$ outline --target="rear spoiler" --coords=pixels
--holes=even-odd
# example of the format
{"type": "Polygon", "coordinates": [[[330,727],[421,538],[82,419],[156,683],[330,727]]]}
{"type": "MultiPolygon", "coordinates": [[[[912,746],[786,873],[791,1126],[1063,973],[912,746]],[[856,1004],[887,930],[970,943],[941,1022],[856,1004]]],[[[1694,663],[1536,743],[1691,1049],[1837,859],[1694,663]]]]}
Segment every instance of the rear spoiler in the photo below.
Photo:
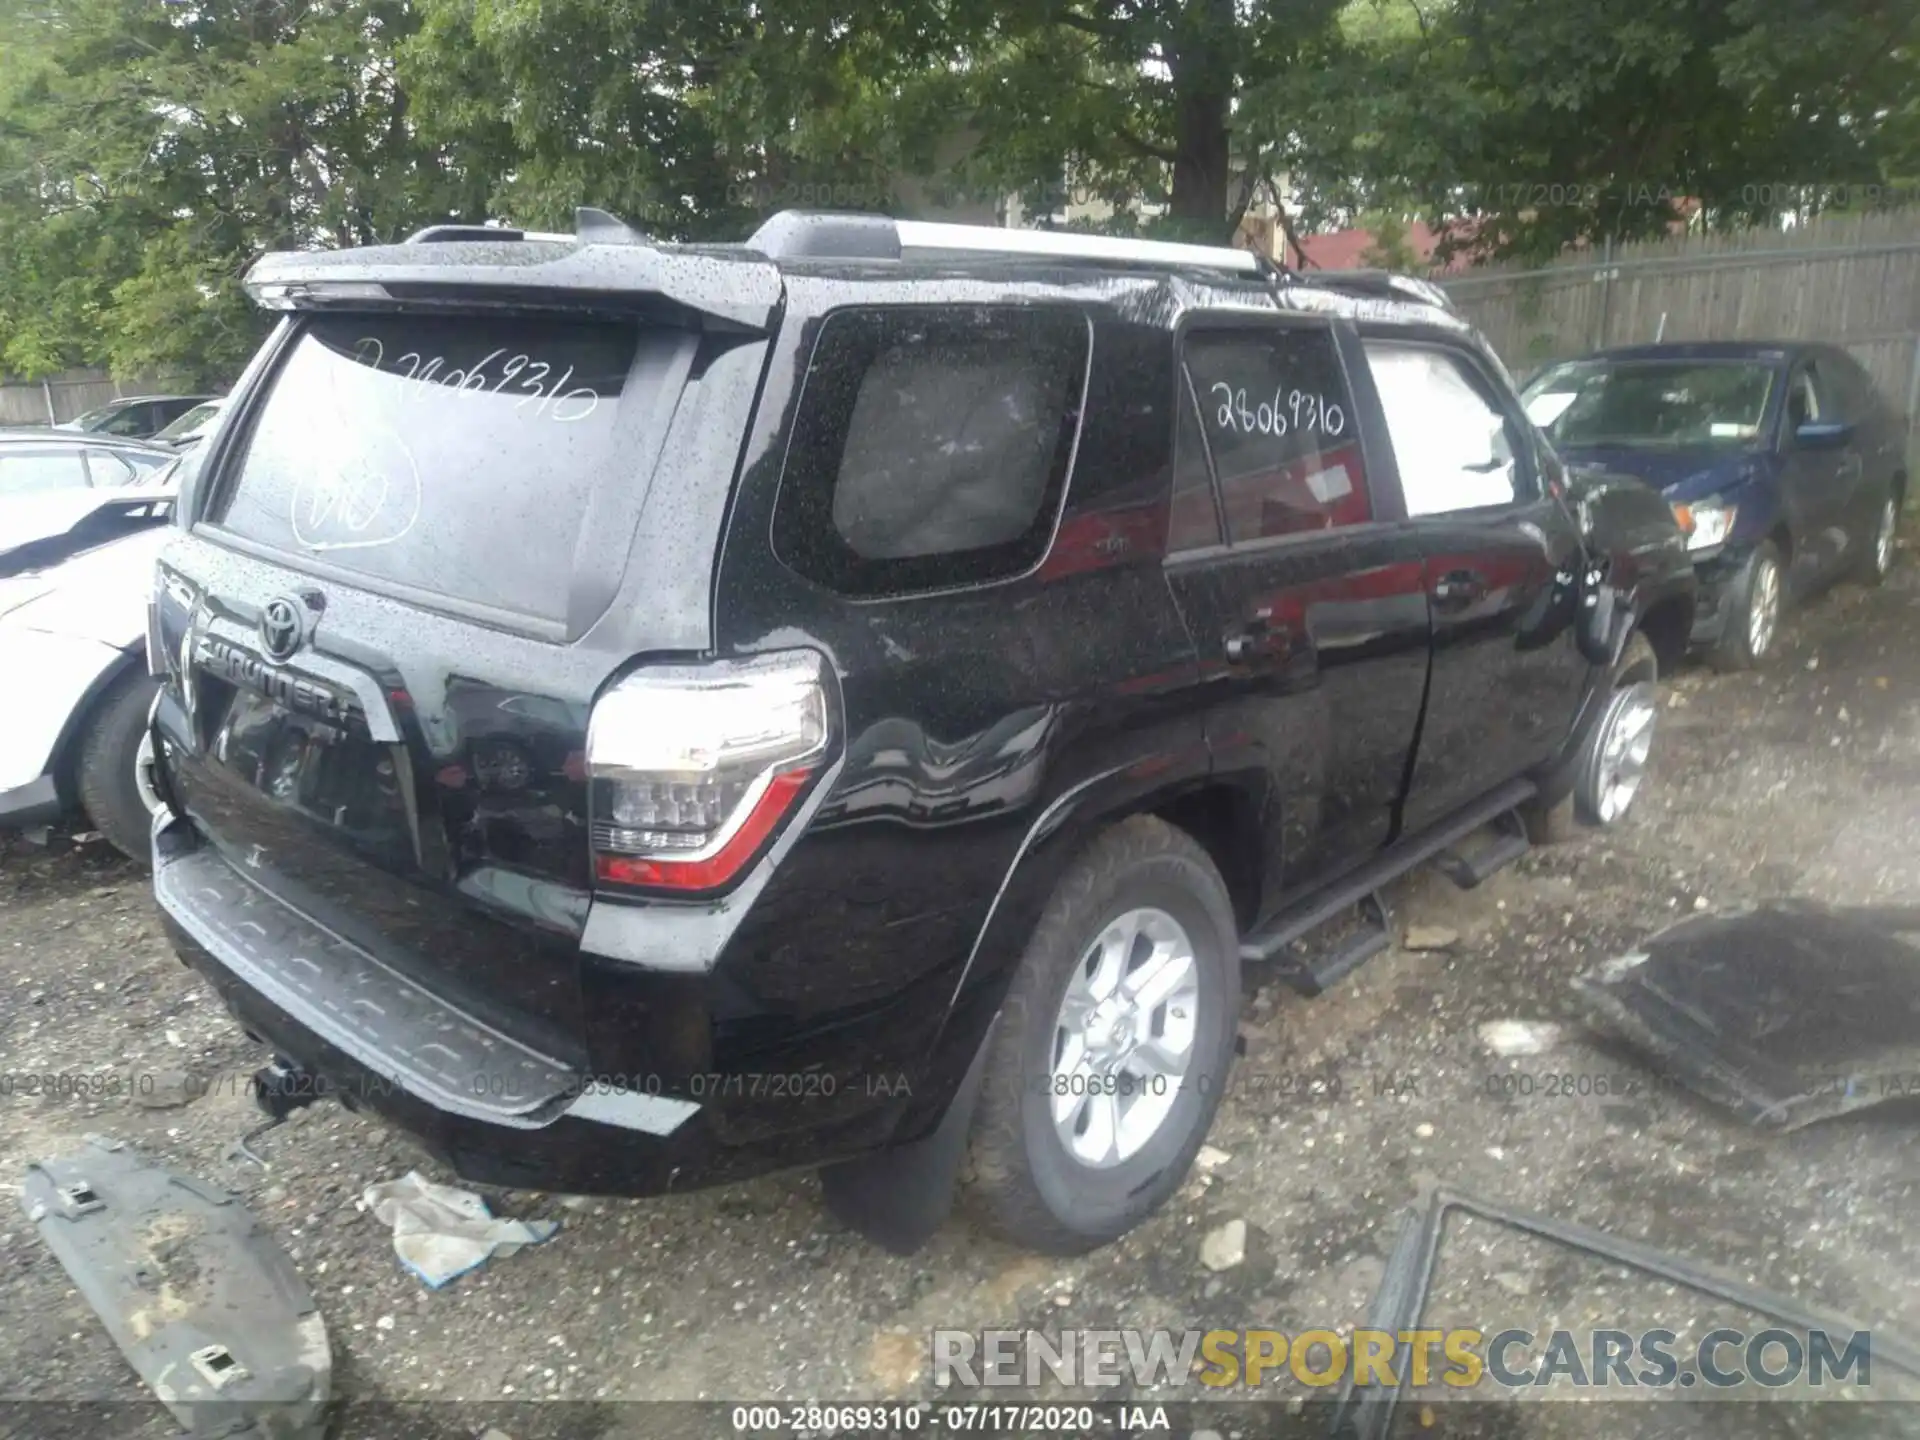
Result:
{"type": "Polygon", "coordinates": [[[243,283],[255,303],[269,310],[472,308],[479,307],[597,312],[657,309],[662,303],[723,327],[765,332],[771,325],[783,292],[778,270],[767,258],[740,247],[683,247],[656,243],[600,211],[582,209],[573,236],[492,227],[453,225],[427,227],[402,244],[327,251],[268,253],[254,264],[243,283]]]}

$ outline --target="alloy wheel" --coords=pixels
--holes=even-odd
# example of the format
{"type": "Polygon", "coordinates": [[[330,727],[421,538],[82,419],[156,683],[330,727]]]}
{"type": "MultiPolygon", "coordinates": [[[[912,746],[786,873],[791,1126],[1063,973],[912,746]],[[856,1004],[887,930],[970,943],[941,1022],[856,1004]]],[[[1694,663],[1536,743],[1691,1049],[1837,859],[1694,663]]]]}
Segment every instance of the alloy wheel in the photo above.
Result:
{"type": "Polygon", "coordinates": [[[1765,656],[1772,646],[1778,627],[1781,600],[1779,567],[1775,562],[1764,556],[1757,562],[1751,583],[1748,610],[1748,649],[1756,660],[1765,656]]]}
{"type": "Polygon", "coordinates": [[[1657,717],[1655,685],[1642,681],[1623,686],[1613,698],[1595,741],[1585,779],[1584,808],[1602,826],[1618,821],[1630,807],[1645,776],[1657,717]]]}
{"type": "Polygon", "coordinates": [[[157,813],[162,804],[155,781],[155,755],[151,732],[142,735],[136,754],[134,770],[136,789],[139,797],[149,814],[157,813]]]}
{"type": "Polygon", "coordinates": [[[1199,1002],[1199,970],[1192,941],[1180,923],[1161,909],[1141,908],[1125,912],[1107,924],[1087,948],[1071,975],[1054,1025],[1048,1109],[1058,1137],[1073,1160],[1089,1168],[1106,1169],[1129,1160],[1159,1131],[1179,1096],[1194,1052],[1199,1002]]]}

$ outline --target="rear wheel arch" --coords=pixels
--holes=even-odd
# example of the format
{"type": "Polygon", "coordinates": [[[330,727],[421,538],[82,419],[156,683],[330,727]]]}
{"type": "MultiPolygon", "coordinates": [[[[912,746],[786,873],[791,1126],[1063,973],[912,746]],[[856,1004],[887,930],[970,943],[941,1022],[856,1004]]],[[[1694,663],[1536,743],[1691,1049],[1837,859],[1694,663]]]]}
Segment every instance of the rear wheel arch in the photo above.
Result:
{"type": "Polygon", "coordinates": [[[1212,780],[1144,807],[1141,813],[1153,815],[1194,839],[1208,854],[1227,887],[1238,926],[1244,932],[1256,921],[1260,907],[1264,862],[1259,801],[1243,787],[1224,781],[1212,780]]]}
{"type": "MultiPolygon", "coordinates": [[[[1066,804],[1064,817],[1053,827],[1045,810],[1034,820],[1035,837],[1013,861],[1000,895],[977,935],[969,967],[955,989],[936,1047],[942,1052],[959,1045],[969,1059],[1007,996],[1017,965],[1061,880],[1079,860],[1112,830],[1140,816],[1162,820],[1201,846],[1226,886],[1236,923],[1243,932],[1249,922],[1242,918],[1259,900],[1260,839],[1259,828],[1260,798],[1242,786],[1201,774],[1146,790],[1125,786],[1122,771],[1088,787],[1066,804]]],[[[907,1126],[929,1124],[946,1102],[944,1095],[907,1126]]],[[[940,1066],[957,1074],[966,1060],[949,1055],[940,1066]]]]}
{"type": "Polygon", "coordinates": [[[1783,570],[1791,564],[1794,551],[1793,538],[1785,519],[1779,519],[1770,529],[1765,538],[1772,542],[1778,553],[1779,561],[1783,570]]]}
{"type": "Polygon", "coordinates": [[[1240,921],[1243,906],[1257,906],[1261,860],[1260,798],[1239,785],[1207,775],[1190,776],[1148,789],[1129,784],[1124,770],[1105,777],[1064,801],[1056,799],[1057,815],[1044,811],[1035,818],[1029,839],[1012,862],[1000,895],[977,937],[973,963],[960,991],[992,981],[995,1005],[1011,977],[1011,958],[1024,948],[1053,890],[1070,867],[1110,830],[1140,815],[1164,820],[1200,845],[1221,875],[1240,921]]]}
{"type": "Polygon", "coordinates": [[[1654,652],[1660,675],[1668,675],[1678,669],[1687,652],[1694,620],[1694,603],[1689,596],[1679,595],[1665,598],[1655,603],[1638,623],[1638,631],[1646,637],[1654,652]]]}

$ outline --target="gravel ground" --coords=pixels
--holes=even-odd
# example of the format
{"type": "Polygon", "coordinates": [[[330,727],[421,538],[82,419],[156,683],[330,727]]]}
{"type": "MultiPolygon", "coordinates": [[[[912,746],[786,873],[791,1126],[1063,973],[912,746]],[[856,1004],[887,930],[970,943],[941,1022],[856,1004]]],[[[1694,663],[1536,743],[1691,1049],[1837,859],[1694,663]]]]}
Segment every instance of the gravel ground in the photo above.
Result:
{"type": "MultiPolygon", "coordinates": [[[[167,949],[140,873],[94,844],[9,842],[0,859],[0,1033],[11,1072],[190,1073],[212,1089],[180,1107],[0,1094],[0,1181],[13,1193],[26,1162],[105,1131],[172,1165],[239,1191],[285,1245],[317,1294],[334,1339],[337,1387],[358,1400],[451,1402],[932,1397],[927,1333],[936,1327],[1336,1327],[1358,1322],[1380,1277],[1399,1211],[1424,1185],[1440,1181],[1633,1236],[1889,1327],[1920,1333],[1920,1232],[1907,1222],[1920,1192],[1910,1119],[1875,1114],[1782,1137],[1757,1135],[1683,1094],[1495,1095],[1531,1075],[1630,1076],[1633,1063],[1583,1040],[1565,982],[1682,914],[1790,894],[1838,903],[1919,902],[1920,566],[1906,561],[1881,591],[1841,587],[1797,619],[1767,671],[1728,678],[1690,667],[1668,684],[1652,779],[1627,825],[1532,855],[1471,893],[1423,873],[1396,888],[1399,922],[1454,932],[1445,949],[1391,949],[1329,995],[1308,1002],[1268,982],[1249,990],[1244,1058],[1200,1172],[1159,1216],[1114,1247],[1073,1262],[1038,1258],[992,1243],[957,1219],[915,1257],[886,1256],[825,1217],[815,1180],[804,1174],[645,1203],[499,1196],[507,1213],[561,1218],[560,1237],[431,1292],[397,1268],[386,1232],[354,1204],[364,1185],[418,1167],[443,1180],[398,1134],[329,1105],[306,1110],[259,1143],[270,1170],[231,1157],[231,1142],[254,1122],[243,1081],[265,1059],[167,949]],[[1476,1038],[1483,1021],[1560,1020],[1568,1036],[1551,1054],[1497,1059],[1476,1038]],[[1200,1261],[1203,1239],[1232,1220],[1245,1224],[1245,1258],[1218,1273],[1200,1261]]],[[[1448,1239],[1429,1323],[1701,1327],[1726,1317],[1724,1309],[1471,1221],[1448,1239]]],[[[90,1433],[171,1434],[59,1266],[16,1210],[0,1210],[0,1312],[10,1318],[0,1398],[134,1402],[93,1416],[90,1433]]],[[[521,1406],[511,1433],[629,1433],[599,1412],[521,1406]]],[[[479,1411],[438,1408],[446,1433],[475,1434],[479,1411]]]]}

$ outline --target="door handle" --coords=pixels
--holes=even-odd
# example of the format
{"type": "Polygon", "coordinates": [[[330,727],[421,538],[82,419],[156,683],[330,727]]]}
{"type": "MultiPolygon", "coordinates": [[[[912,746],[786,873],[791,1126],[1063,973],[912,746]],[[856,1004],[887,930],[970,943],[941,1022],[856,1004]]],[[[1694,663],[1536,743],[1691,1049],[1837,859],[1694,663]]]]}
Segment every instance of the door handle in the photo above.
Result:
{"type": "Polygon", "coordinates": [[[1459,570],[1444,575],[1435,582],[1432,592],[1434,601],[1446,608],[1461,608],[1481,598],[1486,594],[1487,588],[1484,577],[1473,571],[1459,570]]]}
{"type": "Polygon", "coordinates": [[[1287,645],[1291,632],[1284,626],[1271,626],[1263,617],[1251,620],[1241,629],[1226,636],[1223,642],[1223,652],[1230,663],[1243,663],[1252,659],[1263,649],[1269,650],[1287,645]]]}

